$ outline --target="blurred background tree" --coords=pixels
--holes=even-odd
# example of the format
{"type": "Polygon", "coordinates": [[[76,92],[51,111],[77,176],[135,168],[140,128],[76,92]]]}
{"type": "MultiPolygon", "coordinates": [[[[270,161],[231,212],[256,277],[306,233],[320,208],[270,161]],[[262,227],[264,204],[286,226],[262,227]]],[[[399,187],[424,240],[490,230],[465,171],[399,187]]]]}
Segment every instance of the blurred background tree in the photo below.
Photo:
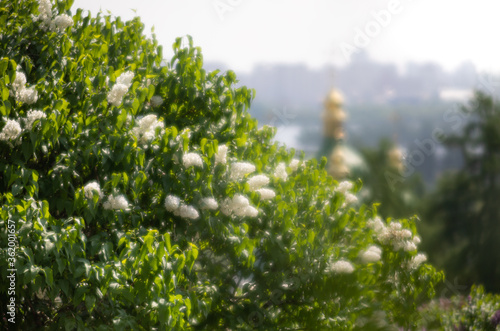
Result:
{"type": "Polygon", "coordinates": [[[425,187],[420,175],[416,174],[407,178],[400,176],[404,166],[403,161],[403,155],[401,149],[388,139],[381,139],[377,147],[373,148],[369,147],[360,148],[360,153],[367,167],[367,171],[362,173],[360,177],[363,183],[362,199],[365,204],[381,203],[377,210],[382,217],[408,218],[418,214],[419,198],[425,194],[425,187]]]}
{"type": "Polygon", "coordinates": [[[498,199],[500,195],[500,105],[490,96],[482,92],[477,92],[469,104],[460,108],[462,117],[455,117],[460,128],[457,133],[444,137],[443,144],[449,149],[458,149],[462,155],[463,165],[458,171],[448,173],[441,178],[435,191],[428,196],[422,215],[424,222],[421,230],[424,238],[424,250],[430,253],[430,259],[436,266],[444,268],[448,279],[457,279],[462,284],[472,285],[472,283],[483,284],[488,291],[500,292],[500,205],[498,199]]]}

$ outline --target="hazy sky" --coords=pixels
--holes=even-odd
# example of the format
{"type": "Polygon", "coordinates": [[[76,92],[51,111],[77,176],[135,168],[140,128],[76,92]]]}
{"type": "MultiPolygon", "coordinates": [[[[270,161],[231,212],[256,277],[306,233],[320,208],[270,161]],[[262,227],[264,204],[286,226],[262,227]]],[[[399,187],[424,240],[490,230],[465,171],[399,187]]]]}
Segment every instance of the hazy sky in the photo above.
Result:
{"type": "Polygon", "coordinates": [[[304,63],[311,67],[318,67],[324,64],[342,65],[348,62],[350,53],[363,48],[376,60],[396,63],[400,66],[409,61],[420,62],[429,61],[438,62],[448,70],[454,69],[464,61],[472,61],[480,70],[495,73],[500,72],[500,42],[497,37],[500,26],[500,2],[489,0],[460,1],[444,0],[309,0],[74,0],[73,11],[78,7],[90,10],[94,15],[100,9],[110,11],[113,15],[128,19],[138,14],[146,25],[146,32],[154,25],[157,38],[164,47],[165,57],[170,57],[172,44],[176,37],[191,34],[197,46],[201,46],[205,61],[222,62],[237,71],[248,71],[258,63],[304,63]]]}

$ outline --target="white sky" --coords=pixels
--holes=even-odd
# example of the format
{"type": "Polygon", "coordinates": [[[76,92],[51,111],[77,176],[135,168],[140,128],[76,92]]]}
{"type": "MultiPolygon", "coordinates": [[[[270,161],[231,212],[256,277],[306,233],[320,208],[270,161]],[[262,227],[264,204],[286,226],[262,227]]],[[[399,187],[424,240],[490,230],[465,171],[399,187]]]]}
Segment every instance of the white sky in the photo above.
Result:
{"type": "Polygon", "coordinates": [[[145,24],[147,33],[154,24],[156,37],[164,47],[164,56],[171,57],[171,46],[176,38],[190,33],[196,46],[201,46],[205,61],[222,62],[235,71],[249,71],[255,65],[261,63],[304,63],[311,67],[318,67],[324,64],[334,64],[341,65],[347,63],[340,46],[348,43],[353,46],[358,29],[376,28],[373,13],[388,9],[392,2],[397,10],[391,16],[389,23],[368,39],[370,44],[365,48],[374,59],[384,62],[393,62],[401,66],[409,61],[420,62],[430,61],[440,63],[447,70],[453,69],[463,62],[469,60],[473,62],[479,70],[494,73],[500,72],[500,41],[496,37],[500,27],[500,2],[489,0],[398,0],[223,0],[75,0],[72,12],[78,7],[90,10],[94,14],[101,9],[126,20],[138,15],[145,24]]]}

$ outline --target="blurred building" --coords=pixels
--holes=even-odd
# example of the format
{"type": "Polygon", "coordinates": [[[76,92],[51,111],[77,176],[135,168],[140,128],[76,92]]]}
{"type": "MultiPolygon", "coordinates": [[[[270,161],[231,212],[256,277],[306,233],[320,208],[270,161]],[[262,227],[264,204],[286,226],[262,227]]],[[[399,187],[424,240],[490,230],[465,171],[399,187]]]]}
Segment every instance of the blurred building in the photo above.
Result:
{"type": "Polygon", "coordinates": [[[344,140],[345,138],[344,124],[347,114],[343,109],[344,99],[341,93],[337,89],[332,89],[328,94],[324,103],[324,110],[322,115],[323,129],[323,142],[317,156],[318,159],[325,157],[327,158],[327,171],[335,180],[342,180],[354,176],[359,176],[366,168],[363,160],[357,152],[346,144],[344,140]]]}

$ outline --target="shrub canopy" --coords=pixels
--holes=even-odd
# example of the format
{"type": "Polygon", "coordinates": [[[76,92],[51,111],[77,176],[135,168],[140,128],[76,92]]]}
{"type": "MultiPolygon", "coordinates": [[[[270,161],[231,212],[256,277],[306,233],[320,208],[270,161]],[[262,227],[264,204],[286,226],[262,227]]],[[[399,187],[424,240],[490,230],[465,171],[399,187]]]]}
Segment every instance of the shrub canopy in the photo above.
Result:
{"type": "MultiPolygon", "coordinates": [[[[190,37],[175,40],[173,58],[166,63],[154,35],[145,38],[139,18],[124,23],[120,18],[69,10],[73,1],[0,1],[0,243],[15,237],[15,250],[2,243],[0,274],[6,280],[10,263],[15,265],[16,324],[26,329],[44,327],[74,329],[204,329],[235,328],[292,329],[350,328],[363,325],[371,315],[384,311],[389,322],[409,327],[419,318],[415,306],[433,293],[434,284],[442,278],[418,252],[414,220],[380,220],[374,207],[357,206],[355,194],[361,184],[337,183],[324,171],[325,161],[307,160],[273,141],[275,130],[270,127],[259,128],[247,111],[255,91],[236,86],[235,72],[205,72],[200,48],[194,47],[190,37]]],[[[11,300],[8,282],[0,282],[1,303],[11,300]]],[[[3,304],[0,311],[4,324],[11,317],[3,304]]]]}

